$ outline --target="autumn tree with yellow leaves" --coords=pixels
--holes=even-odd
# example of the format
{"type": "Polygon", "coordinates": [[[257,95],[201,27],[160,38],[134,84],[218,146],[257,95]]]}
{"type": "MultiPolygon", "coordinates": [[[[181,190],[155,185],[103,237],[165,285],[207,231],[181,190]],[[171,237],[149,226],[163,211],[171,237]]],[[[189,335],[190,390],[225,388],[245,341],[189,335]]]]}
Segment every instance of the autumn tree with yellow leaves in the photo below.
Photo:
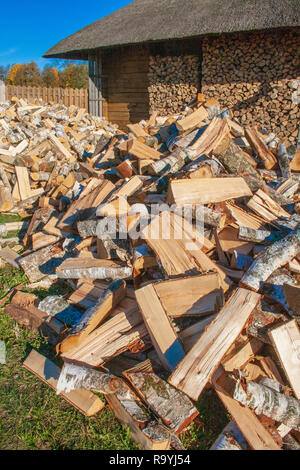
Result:
{"type": "Polygon", "coordinates": [[[15,85],[15,81],[16,75],[18,71],[22,66],[21,64],[16,64],[12,66],[8,73],[6,78],[8,86],[9,85],[15,85]]]}
{"type": "Polygon", "coordinates": [[[24,64],[16,64],[11,67],[7,74],[3,68],[3,78],[8,85],[25,86],[48,87],[59,88],[57,87],[68,88],[88,88],[89,79],[88,76],[88,66],[84,64],[70,61],[58,65],[59,69],[50,65],[46,65],[42,72],[41,71],[35,62],[24,64]]]}

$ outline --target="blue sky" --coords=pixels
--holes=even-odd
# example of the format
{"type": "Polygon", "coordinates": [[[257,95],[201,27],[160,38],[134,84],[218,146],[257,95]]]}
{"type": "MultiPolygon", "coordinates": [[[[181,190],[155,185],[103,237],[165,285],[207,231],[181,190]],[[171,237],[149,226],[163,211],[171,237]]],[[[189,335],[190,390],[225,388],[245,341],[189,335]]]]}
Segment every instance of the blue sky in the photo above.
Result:
{"type": "Polygon", "coordinates": [[[0,65],[5,65],[19,63],[24,63],[34,61],[42,68],[50,61],[46,59],[42,59],[42,55],[51,47],[60,40],[73,33],[92,22],[97,20],[126,5],[132,0],[108,0],[104,1],[89,0],[85,2],[81,0],[22,0],[6,1],[2,0],[0,11],[1,15],[0,26],[0,65]]]}

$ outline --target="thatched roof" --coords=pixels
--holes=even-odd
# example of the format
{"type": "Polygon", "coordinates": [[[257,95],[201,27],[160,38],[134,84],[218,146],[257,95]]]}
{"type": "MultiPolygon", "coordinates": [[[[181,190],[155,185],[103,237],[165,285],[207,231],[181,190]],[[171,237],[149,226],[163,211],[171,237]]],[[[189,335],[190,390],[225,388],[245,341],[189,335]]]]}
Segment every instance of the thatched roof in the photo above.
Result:
{"type": "MultiPolygon", "coordinates": [[[[282,27],[299,26],[299,19],[300,15],[299,0],[135,0],[130,4],[99,20],[87,26],[61,41],[47,51],[44,57],[67,58],[87,58],[87,51],[92,49],[109,47],[121,45],[142,43],[153,41],[184,38],[202,35],[243,31],[261,30],[282,27]]],[[[88,8],[88,4],[83,3],[82,8],[88,8]]]]}

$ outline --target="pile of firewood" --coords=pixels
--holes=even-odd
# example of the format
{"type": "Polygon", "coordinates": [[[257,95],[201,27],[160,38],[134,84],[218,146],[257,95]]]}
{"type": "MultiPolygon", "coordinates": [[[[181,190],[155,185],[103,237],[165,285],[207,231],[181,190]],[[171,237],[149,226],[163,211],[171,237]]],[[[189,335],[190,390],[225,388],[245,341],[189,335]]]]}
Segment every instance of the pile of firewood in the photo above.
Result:
{"type": "MultiPolygon", "coordinates": [[[[7,151],[2,167],[3,188],[15,185],[22,203],[14,201],[14,212],[33,214],[24,236],[18,242],[18,251],[5,246],[0,252],[1,259],[24,272],[30,283],[25,289],[67,281],[73,292],[65,296],[48,296],[42,301],[19,286],[7,295],[10,300],[5,309],[20,325],[37,331],[54,344],[65,365],[62,369],[33,350],[23,364],[65,399],[87,416],[98,413],[105,405],[94,392],[101,392],[120,421],[131,429],[132,438],[144,449],[183,449],[180,436],[198,417],[196,403],[205,388],[212,387],[233,418],[211,449],[300,449],[300,258],[299,197],[300,145],[293,155],[285,142],[257,127],[243,127],[214,99],[207,100],[200,94],[178,116],[160,117],[157,111],[146,121],[129,125],[127,135],[104,122],[83,114],[80,110],[49,107],[31,109],[22,102],[14,102],[4,109],[1,124],[5,129],[0,152],[7,151]],[[41,174],[45,171],[48,151],[53,156],[54,166],[41,193],[22,200],[22,186],[25,173],[28,190],[35,191],[31,173],[41,174]],[[26,139],[29,147],[16,154],[17,146],[26,139]],[[35,153],[36,145],[44,145],[48,148],[35,153]],[[69,174],[59,172],[64,164],[69,174]]],[[[12,228],[3,223],[1,233],[6,234],[12,228]]]]}
{"type": "MultiPolygon", "coordinates": [[[[80,180],[80,166],[77,161],[85,152],[94,152],[96,144],[102,136],[105,141],[118,132],[116,126],[109,125],[105,120],[91,117],[86,111],[75,106],[68,107],[59,104],[51,106],[36,104],[29,105],[23,100],[14,99],[0,106],[0,211],[5,212],[9,211],[16,212],[37,200],[42,195],[46,193],[55,199],[66,195],[72,190],[78,191],[80,180]]],[[[83,179],[89,174],[84,173],[83,179]]]]}
{"type": "Polygon", "coordinates": [[[199,87],[199,72],[198,67],[199,59],[197,56],[187,55],[169,56],[163,57],[158,55],[156,56],[150,56],[149,63],[149,71],[148,75],[149,79],[149,99],[151,111],[157,110],[161,115],[165,115],[180,112],[182,106],[189,103],[195,96],[199,87]]]}
{"type": "Polygon", "coordinates": [[[298,125],[300,114],[299,102],[300,90],[300,80],[299,67],[295,66],[293,58],[297,56],[297,52],[299,45],[299,31],[288,30],[275,32],[269,31],[250,33],[236,33],[230,36],[214,36],[204,38],[202,45],[203,49],[202,76],[202,92],[208,97],[219,99],[221,104],[232,108],[234,116],[244,125],[252,126],[258,123],[266,127],[269,132],[275,132],[278,137],[288,139],[293,145],[297,139],[298,125]]]}

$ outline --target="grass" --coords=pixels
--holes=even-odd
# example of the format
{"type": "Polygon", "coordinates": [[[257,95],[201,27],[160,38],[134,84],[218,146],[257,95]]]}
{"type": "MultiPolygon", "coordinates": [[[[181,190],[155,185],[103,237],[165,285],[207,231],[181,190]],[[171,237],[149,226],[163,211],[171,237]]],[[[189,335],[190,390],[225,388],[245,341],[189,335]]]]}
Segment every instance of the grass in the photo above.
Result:
{"type": "MultiPolygon", "coordinates": [[[[138,447],[131,441],[129,430],[122,427],[112,411],[106,408],[96,416],[87,418],[61,398],[55,395],[54,391],[33,375],[22,367],[22,363],[33,348],[53,360],[57,361],[53,347],[37,334],[18,326],[14,320],[0,308],[0,339],[5,341],[6,347],[6,365],[0,365],[0,449],[11,450],[32,450],[37,449],[56,450],[87,449],[104,450],[132,450],[138,447]]],[[[199,412],[199,417],[181,437],[183,443],[187,449],[196,450],[208,449],[229,420],[223,406],[213,390],[209,389],[203,393],[197,405],[199,412]]],[[[27,279],[23,272],[6,267],[0,271],[0,299],[14,286],[27,283],[27,279]]],[[[41,289],[33,291],[40,299],[52,294],[65,294],[68,289],[64,283],[49,290],[41,289]]]]}

